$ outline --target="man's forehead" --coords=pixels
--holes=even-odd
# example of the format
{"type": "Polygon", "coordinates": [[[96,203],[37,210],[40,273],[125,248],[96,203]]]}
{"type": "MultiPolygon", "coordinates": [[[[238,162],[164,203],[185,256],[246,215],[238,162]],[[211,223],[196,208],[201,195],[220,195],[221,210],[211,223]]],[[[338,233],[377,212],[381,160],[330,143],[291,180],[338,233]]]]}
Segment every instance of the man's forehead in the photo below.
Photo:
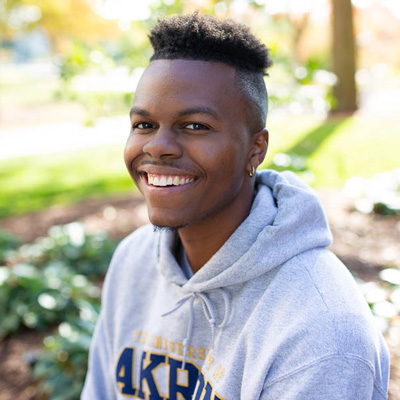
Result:
{"type": "Polygon", "coordinates": [[[243,96],[237,84],[236,69],[224,63],[193,60],[153,60],[143,74],[135,93],[131,115],[143,115],[147,111],[152,114],[168,110],[169,115],[179,116],[193,114],[202,114],[220,120],[224,118],[244,118],[246,105],[243,101],[243,96]]]}
{"type": "Polygon", "coordinates": [[[142,76],[142,79],[153,79],[158,76],[162,76],[165,78],[172,78],[177,81],[184,80],[188,78],[192,80],[207,80],[215,78],[222,79],[226,82],[234,83],[234,79],[236,74],[236,69],[230,65],[220,62],[215,62],[199,60],[173,59],[175,60],[155,60],[151,62],[145,70],[142,76]]]}
{"type": "Polygon", "coordinates": [[[150,98],[163,97],[171,99],[175,96],[191,98],[191,103],[194,98],[203,99],[207,101],[225,101],[226,97],[237,97],[236,70],[232,67],[226,64],[219,62],[213,62],[193,60],[177,60],[156,60],[151,62],[144,72],[138,84],[135,94],[135,100],[140,99],[146,99],[147,102],[150,98]]]}

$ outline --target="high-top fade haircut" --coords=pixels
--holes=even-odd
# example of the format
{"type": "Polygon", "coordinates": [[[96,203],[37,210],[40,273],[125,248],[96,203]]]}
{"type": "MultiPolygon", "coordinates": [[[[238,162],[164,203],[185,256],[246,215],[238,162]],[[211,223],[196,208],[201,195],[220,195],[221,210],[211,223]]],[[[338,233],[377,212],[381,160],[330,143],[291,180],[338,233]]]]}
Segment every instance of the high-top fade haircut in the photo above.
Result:
{"type": "Polygon", "coordinates": [[[258,132],[265,127],[268,108],[268,98],[263,76],[267,74],[267,70],[272,64],[268,48],[264,45],[250,32],[249,28],[230,19],[218,19],[209,15],[202,15],[197,12],[187,15],[179,15],[168,18],[161,18],[150,32],[149,36],[154,52],[150,60],[174,60],[178,59],[207,61],[212,62],[221,62],[236,68],[236,82],[240,91],[244,94],[247,102],[249,127],[252,133],[258,132]]]}

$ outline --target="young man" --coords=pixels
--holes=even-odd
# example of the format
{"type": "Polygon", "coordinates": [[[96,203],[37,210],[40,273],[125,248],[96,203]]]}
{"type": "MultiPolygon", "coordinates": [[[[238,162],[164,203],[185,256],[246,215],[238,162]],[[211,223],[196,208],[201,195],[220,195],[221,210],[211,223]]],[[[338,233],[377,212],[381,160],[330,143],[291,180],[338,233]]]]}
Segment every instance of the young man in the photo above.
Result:
{"type": "Polygon", "coordinates": [[[370,312],[349,272],[326,248],[331,242],[331,236],[321,207],[313,191],[291,174],[268,170],[254,173],[267,151],[268,133],[266,129],[267,97],[263,76],[271,63],[267,49],[243,26],[228,20],[219,20],[195,13],[159,21],[149,36],[155,52],[138,86],[131,111],[131,132],[125,149],[125,160],[129,173],[145,198],[151,223],[133,233],[120,244],[114,256],[104,285],[102,310],[93,339],[88,373],[82,396],[84,400],[136,398],[140,399],[247,400],[350,400],[385,399],[388,385],[388,353],[382,338],[374,327],[370,312]]]}

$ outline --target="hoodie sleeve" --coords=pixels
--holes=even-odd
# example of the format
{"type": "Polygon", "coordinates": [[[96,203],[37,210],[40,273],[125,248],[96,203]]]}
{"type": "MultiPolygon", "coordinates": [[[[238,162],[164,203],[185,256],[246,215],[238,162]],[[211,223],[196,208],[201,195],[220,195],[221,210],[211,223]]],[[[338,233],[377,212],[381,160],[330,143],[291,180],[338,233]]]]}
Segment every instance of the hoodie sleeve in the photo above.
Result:
{"type": "Polygon", "coordinates": [[[92,340],[91,344],[89,361],[89,365],[84,387],[81,396],[81,400],[111,400],[116,399],[113,383],[113,379],[114,374],[113,367],[113,363],[109,354],[105,333],[103,317],[100,315],[92,340]]]}
{"type": "Polygon", "coordinates": [[[81,394],[81,400],[112,400],[117,398],[116,391],[116,387],[114,387],[114,370],[115,366],[112,352],[113,334],[113,328],[116,323],[114,319],[115,299],[115,288],[121,280],[119,276],[124,265],[124,258],[128,252],[129,245],[130,241],[134,234],[131,234],[120,243],[115,251],[106,275],[102,291],[102,306],[100,314],[96,324],[90,347],[87,373],[83,390],[81,394]]]}
{"type": "Polygon", "coordinates": [[[383,389],[374,382],[374,374],[372,366],[360,357],[351,355],[333,355],[312,363],[271,382],[265,384],[260,400],[335,400],[382,400],[387,399],[387,395],[383,389]]]}

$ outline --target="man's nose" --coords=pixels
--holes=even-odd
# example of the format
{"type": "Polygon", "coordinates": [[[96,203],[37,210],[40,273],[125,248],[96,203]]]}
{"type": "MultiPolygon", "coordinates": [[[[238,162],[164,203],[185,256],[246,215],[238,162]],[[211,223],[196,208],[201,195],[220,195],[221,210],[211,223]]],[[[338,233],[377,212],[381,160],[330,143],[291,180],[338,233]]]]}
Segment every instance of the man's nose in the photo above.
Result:
{"type": "Polygon", "coordinates": [[[158,130],[151,138],[143,147],[143,152],[151,156],[151,157],[160,159],[167,158],[178,158],[182,156],[182,148],[180,144],[177,139],[177,134],[171,129],[167,127],[160,127],[158,130]]]}

